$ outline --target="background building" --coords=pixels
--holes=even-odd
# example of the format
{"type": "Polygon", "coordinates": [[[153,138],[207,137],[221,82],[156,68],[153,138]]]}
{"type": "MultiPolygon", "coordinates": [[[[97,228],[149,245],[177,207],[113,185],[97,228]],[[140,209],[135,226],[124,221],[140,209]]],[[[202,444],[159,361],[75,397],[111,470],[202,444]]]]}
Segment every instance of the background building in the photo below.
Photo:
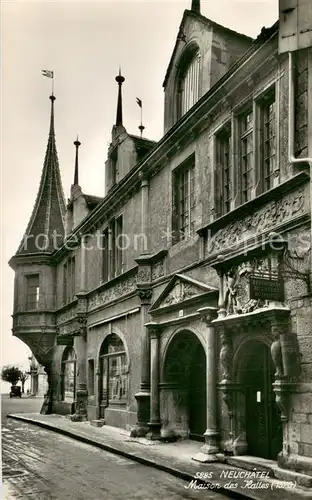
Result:
{"type": "Polygon", "coordinates": [[[37,360],[35,358],[33,354],[29,359],[30,363],[29,371],[30,377],[30,396],[44,396],[47,392],[48,388],[47,375],[44,370],[43,366],[38,364],[37,360]]]}
{"type": "Polygon", "coordinates": [[[311,141],[311,100],[312,42],[310,28],[304,29],[303,19],[312,25],[311,6],[299,0],[294,8],[281,0],[279,22],[262,31],[256,40],[221,26],[201,15],[199,2],[193,1],[191,10],[185,10],[164,81],[165,101],[164,137],[157,143],[128,133],[123,124],[122,103],[123,75],[118,75],[117,113],[106,164],[106,195],[103,199],[85,194],[79,184],[79,139],[75,141],[76,154],[71,199],[65,204],[56,150],[54,127],[54,95],[51,99],[51,118],[47,150],[37,200],[22,243],[10,262],[15,271],[13,332],[30,346],[34,355],[48,374],[49,389],[42,412],[72,413],[72,419],[104,420],[107,424],[131,429],[133,435],[147,435],[153,439],[161,437],[188,437],[205,441],[196,459],[204,461],[215,460],[220,452],[230,456],[251,455],[256,465],[259,458],[278,461],[281,476],[286,469],[294,470],[299,481],[308,481],[312,471],[311,341],[308,328],[311,320],[310,259],[311,221],[310,189],[311,141]]]}

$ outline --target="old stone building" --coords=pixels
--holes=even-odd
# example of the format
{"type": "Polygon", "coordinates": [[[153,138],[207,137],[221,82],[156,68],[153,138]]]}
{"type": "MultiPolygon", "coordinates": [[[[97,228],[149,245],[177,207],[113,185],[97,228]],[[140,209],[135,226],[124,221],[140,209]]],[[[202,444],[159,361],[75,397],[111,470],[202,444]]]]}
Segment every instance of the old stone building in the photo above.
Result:
{"type": "Polygon", "coordinates": [[[199,439],[197,461],[217,460],[222,453],[243,467],[246,454],[257,464],[258,458],[278,461],[280,477],[291,469],[304,484],[312,480],[312,468],[312,339],[310,329],[312,318],[310,244],[311,229],[310,170],[312,151],[312,23],[311,6],[299,0],[290,8],[286,0],[280,2],[279,22],[262,31],[255,40],[219,25],[201,15],[199,2],[193,1],[191,10],[185,10],[164,81],[165,101],[164,136],[158,143],[129,134],[122,122],[122,74],[118,75],[117,113],[105,166],[106,194],[103,199],[82,193],[78,176],[80,142],[75,140],[76,152],[75,174],[69,202],[65,204],[56,150],[54,128],[54,96],[51,96],[51,119],[48,145],[37,200],[25,235],[10,264],[15,271],[13,333],[27,343],[48,374],[49,388],[42,412],[71,413],[73,420],[87,419],[131,430],[134,436],[199,439]]]}
{"type": "Polygon", "coordinates": [[[29,357],[30,365],[29,369],[30,381],[30,396],[44,396],[48,390],[47,375],[45,371],[43,366],[39,364],[33,354],[29,357]]]}

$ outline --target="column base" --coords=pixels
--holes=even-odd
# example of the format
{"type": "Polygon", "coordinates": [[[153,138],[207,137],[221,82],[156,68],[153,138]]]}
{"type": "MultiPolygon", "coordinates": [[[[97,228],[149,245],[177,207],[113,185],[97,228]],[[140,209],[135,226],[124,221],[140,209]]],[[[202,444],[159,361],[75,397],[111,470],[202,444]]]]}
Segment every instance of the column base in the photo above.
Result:
{"type": "Polygon", "coordinates": [[[160,431],[161,427],[161,423],[159,422],[150,422],[149,424],[148,422],[149,430],[149,431],[147,435],[146,436],[147,439],[154,440],[161,440],[161,433],[160,431]]]}
{"type": "Polygon", "coordinates": [[[192,456],[192,460],[203,463],[210,463],[219,461],[218,457],[214,454],[207,453],[204,451],[202,451],[198,453],[193,457],[192,456]]]}
{"type": "Polygon", "coordinates": [[[149,431],[149,427],[148,423],[150,412],[150,392],[143,390],[134,395],[137,401],[137,423],[131,428],[130,437],[144,437],[149,431]]]}
{"type": "Polygon", "coordinates": [[[41,414],[45,415],[53,413],[52,412],[52,402],[49,397],[45,397],[44,401],[41,408],[40,413],[41,414]]]}
{"type": "Polygon", "coordinates": [[[87,402],[88,392],[85,390],[78,390],[76,396],[77,397],[76,410],[74,414],[70,417],[71,421],[76,422],[86,421],[87,419],[87,402]]]}
{"type": "Polygon", "coordinates": [[[192,458],[193,460],[205,463],[220,461],[216,455],[220,453],[220,449],[217,443],[219,434],[216,430],[212,429],[213,430],[207,429],[204,434],[205,444],[201,447],[201,451],[192,458]]]}

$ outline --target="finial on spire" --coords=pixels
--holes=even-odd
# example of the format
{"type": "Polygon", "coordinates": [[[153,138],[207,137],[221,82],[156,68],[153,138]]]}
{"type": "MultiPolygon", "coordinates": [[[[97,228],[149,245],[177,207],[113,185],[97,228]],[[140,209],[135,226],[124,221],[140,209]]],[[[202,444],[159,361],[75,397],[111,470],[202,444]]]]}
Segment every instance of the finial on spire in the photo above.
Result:
{"type": "Polygon", "coordinates": [[[122,84],[125,80],[125,79],[121,74],[121,70],[119,66],[119,72],[118,76],[116,76],[115,80],[117,81],[118,85],[118,96],[117,105],[116,122],[116,126],[120,125],[122,126],[123,125],[122,112],[122,93],[121,88],[122,84]]]}
{"type": "Polygon", "coordinates": [[[78,149],[81,144],[81,143],[78,139],[78,135],[77,133],[77,138],[75,142],[74,140],[74,144],[76,147],[75,165],[74,178],[74,185],[79,185],[79,181],[78,166],[78,149]]]}
{"type": "Polygon", "coordinates": [[[49,98],[51,101],[51,108],[50,125],[50,129],[49,134],[50,136],[55,135],[54,128],[54,102],[56,98],[55,97],[52,91],[52,96],[51,94],[49,98]]]}
{"type": "Polygon", "coordinates": [[[192,0],[192,2],[191,11],[196,12],[200,14],[200,0],[192,0]]]}

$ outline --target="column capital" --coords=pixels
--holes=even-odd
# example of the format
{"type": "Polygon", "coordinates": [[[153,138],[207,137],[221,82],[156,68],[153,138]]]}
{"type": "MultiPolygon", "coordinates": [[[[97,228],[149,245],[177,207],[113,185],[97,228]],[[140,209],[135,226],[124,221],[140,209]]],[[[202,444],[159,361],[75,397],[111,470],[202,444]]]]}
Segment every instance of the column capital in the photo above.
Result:
{"type": "Polygon", "coordinates": [[[140,173],[139,171],[139,178],[141,182],[141,187],[145,187],[149,185],[149,180],[147,174],[141,171],[140,173]]]}
{"type": "Polygon", "coordinates": [[[141,287],[137,289],[138,296],[140,297],[142,305],[146,304],[150,304],[153,292],[151,288],[147,287],[141,287]]]}
{"type": "Polygon", "coordinates": [[[145,325],[148,330],[150,338],[159,338],[159,335],[162,328],[162,325],[159,324],[155,322],[149,322],[151,323],[146,323],[145,325]]]}
{"type": "Polygon", "coordinates": [[[77,319],[79,326],[79,335],[82,336],[86,341],[87,335],[87,317],[86,313],[77,313],[77,319]]]}
{"type": "Polygon", "coordinates": [[[217,313],[218,309],[214,307],[204,307],[197,310],[197,311],[200,315],[201,319],[207,326],[210,325],[213,320],[217,318],[217,313]]]}

